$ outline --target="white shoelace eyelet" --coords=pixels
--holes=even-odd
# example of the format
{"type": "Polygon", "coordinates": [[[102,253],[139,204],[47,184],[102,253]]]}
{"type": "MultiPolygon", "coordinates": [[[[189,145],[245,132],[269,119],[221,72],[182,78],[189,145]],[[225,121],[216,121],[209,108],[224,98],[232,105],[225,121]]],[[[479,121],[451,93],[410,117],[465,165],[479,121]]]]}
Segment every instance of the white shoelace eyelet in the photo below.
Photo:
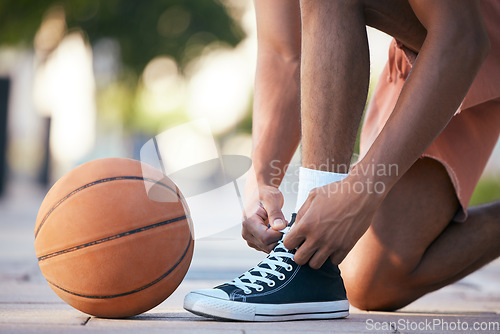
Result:
{"type": "Polygon", "coordinates": [[[243,293],[248,295],[255,291],[263,291],[263,285],[259,285],[259,282],[266,283],[270,287],[275,286],[277,282],[273,280],[269,280],[269,275],[276,277],[281,281],[286,280],[286,275],[282,272],[279,271],[283,268],[288,272],[293,271],[293,266],[286,262],[289,259],[293,260],[293,254],[282,245],[282,241],[275,248],[271,254],[255,267],[249,270],[239,277],[228,283],[238,288],[242,289],[243,293]]]}

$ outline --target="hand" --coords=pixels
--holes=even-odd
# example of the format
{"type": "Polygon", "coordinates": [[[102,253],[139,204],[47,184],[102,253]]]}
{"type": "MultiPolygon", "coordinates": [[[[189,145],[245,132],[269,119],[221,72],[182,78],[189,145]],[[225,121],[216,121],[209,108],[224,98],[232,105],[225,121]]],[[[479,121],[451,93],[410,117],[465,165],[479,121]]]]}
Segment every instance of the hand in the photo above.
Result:
{"type": "Polygon", "coordinates": [[[345,257],[369,227],[376,209],[382,200],[382,196],[372,191],[357,192],[362,188],[355,182],[364,182],[359,180],[354,181],[349,177],[342,181],[333,183],[323,187],[313,189],[306,201],[299,211],[295,222],[290,231],[286,236],[284,242],[285,247],[289,249],[298,248],[294,256],[295,263],[302,265],[308,263],[312,269],[319,269],[329,257],[334,264],[340,264],[345,257]]]}
{"type": "Polygon", "coordinates": [[[242,235],[250,247],[268,253],[274,248],[282,237],[282,233],[277,232],[286,227],[287,223],[281,210],[284,201],[283,196],[277,187],[266,185],[258,185],[254,178],[249,177],[245,190],[245,208],[246,218],[242,224],[242,235]],[[269,229],[268,225],[273,227],[269,229]]]}

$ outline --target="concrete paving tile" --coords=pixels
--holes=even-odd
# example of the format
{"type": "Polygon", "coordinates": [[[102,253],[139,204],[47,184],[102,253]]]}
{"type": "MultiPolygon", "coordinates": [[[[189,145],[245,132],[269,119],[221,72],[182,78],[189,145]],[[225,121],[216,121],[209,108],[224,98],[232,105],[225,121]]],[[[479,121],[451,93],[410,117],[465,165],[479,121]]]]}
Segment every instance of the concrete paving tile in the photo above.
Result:
{"type": "Polygon", "coordinates": [[[312,321],[301,321],[274,323],[259,323],[218,321],[207,319],[193,315],[187,312],[172,312],[168,313],[154,312],[148,312],[148,313],[128,319],[120,320],[115,320],[92,318],[86,326],[90,328],[115,328],[119,327],[126,328],[135,328],[139,329],[143,327],[152,328],[164,328],[169,330],[188,329],[192,331],[227,332],[232,332],[247,333],[251,331],[261,333],[281,333],[290,332],[294,333],[301,332],[311,333],[318,332],[331,332],[338,329],[344,328],[350,328],[350,332],[357,332],[364,324],[358,321],[354,320],[312,321]],[[357,321],[358,326],[351,326],[357,321]],[[351,325],[346,325],[348,321],[351,325]]]}
{"type": "Polygon", "coordinates": [[[2,325],[24,325],[28,324],[37,325],[80,325],[86,322],[89,317],[65,304],[61,304],[57,303],[53,304],[10,304],[4,303],[0,305],[0,330],[2,325]]]}
{"type": "MultiPolygon", "coordinates": [[[[495,314],[464,314],[460,315],[454,314],[427,314],[364,312],[351,314],[347,319],[316,321],[297,321],[273,323],[222,322],[202,318],[181,312],[163,313],[159,312],[153,312],[125,320],[109,320],[92,318],[87,325],[91,327],[110,328],[124,327],[128,329],[135,328],[139,329],[143,327],[152,328],[165,328],[169,331],[183,328],[195,331],[240,331],[247,334],[252,333],[386,333],[400,333],[445,332],[449,329],[457,334],[457,329],[472,329],[475,323],[482,324],[487,327],[489,323],[499,324],[499,317],[495,314]]],[[[494,329],[485,333],[499,332],[494,329]]]]}
{"type": "Polygon", "coordinates": [[[146,327],[140,328],[135,327],[127,328],[120,327],[114,328],[90,328],[86,326],[65,326],[43,325],[7,325],[5,326],[0,326],[0,332],[7,334],[29,334],[33,333],[38,334],[72,334],[85,333],[124,334],[156,333],[181,334],[201,334],[205,333],[210,334],[224,333],[233,334],[231,333],[241,334],[241,331],[227,330],[207,330],[203,328],[191,328],[187,329],[181,328],[163,328],[165,327],[151,328],[146,327]]]}
{"type": "Polygon", "coordinates": [[[173,294],[166,299],[163,303],[157,306],[154,310],[172,309],[183,310],[183,303],[185,295],[191,291],[196,289],[200,289],[211,288],[217,285],[222,283],[220,280],[214,281],[185,280],[184,280],[179,287],[175,290],[173,294]]]}
{"type": "MultiPolygon", "coordinates": [[[[78,333],[82,331],[96,333],[160,333],[243,333],[247,334],[268,333],[422,333],[426,332],[455,333],[465,332],[460,329],[473,329],[474,323],[484,327],[484,333],[498,333],[497,328],[490,327],[491,331],[485,329],[492,324],[500,324],[500,317],[496,314],[452,314],[385,312],[367,312],[357,311],[351,314],[347,319],[316,321],[297,321],[274,323],[222,322],[199,317],[186,312],[165,309],[161,311],[151,311],[135,317],[120,320],[102,319],[93,317],[86,321],[69,325],[64,323],[47,321],[42,324],[29,323],[25,324],[0,323],[0,333],[30,333],[34,332],[49,333],[78,333]]],[[[57,310],[52,310],[53,313],[57,313],[59,317],[72,318],[68,314],[57,310]]]]}
{"type": "Polygon", "coordinates": [[[7,303],[64,303],[52,290],[46,282],[42,282],[38,283],[34,282],[24,282],[11,281],[7,282],[0,282],[0,303],[7,303]]]}
{"type": "Polygon", "coordinates": [[[269,323],[247,324],[245,331],[246,334],[269,333],[279,332],[284,333],[362,333],[365,327],[364,320],[360,315],[350,315],[348,318],[344,319],[323,320],[313,321],[294,321],[278,323],[269,323]]]}

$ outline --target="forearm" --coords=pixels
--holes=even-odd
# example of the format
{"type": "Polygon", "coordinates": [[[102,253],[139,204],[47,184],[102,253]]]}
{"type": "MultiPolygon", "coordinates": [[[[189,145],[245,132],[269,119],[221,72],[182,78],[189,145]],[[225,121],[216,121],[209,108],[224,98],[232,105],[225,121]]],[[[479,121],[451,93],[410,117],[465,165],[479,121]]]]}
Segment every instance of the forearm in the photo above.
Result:
{"type": "Polygon", "coordinates": [[[354,172],[364,178],[371,178],[373,182],[383,182],[387,192],[425,151],[444,128],[458,109],[488,52],[488,43],[480,29],[465,34],[459,29],[436,29],[430,30],[425,42],[392,114],[385,126],[362,161],[355,168],[354,172]]]}
{"type": "Polygon", "coordinates": [[[253,167],[248,176],[245,188],[245,215],[242,227],[242,235],[250,247],[267,252],[271,251],[283,236],[278,230],[285,228],[286,220],[281,210],[284,202],[283,196],[278,188],[284,175],[286,168],[294,153],[300,140],[299,86],[301,37],[300,26],[300,11],[298,0],[255,0],[258,44],[257,65],[255,81],[252,134],[253,144],[252,155],[253,167]]]}
{"type": "Polygon", "coordinates": [[[263,184],[279,186],[287,167],[300,141],[300,121],[299,80],[300,62],[298,58],[286,58],[268,51],[259,51],[255,83],[255,90],[253,116],[253,128],[252,132],[253,142],[252,158],[257,181],[263,184]]]}
{"type": "Polygon", "coordinates": [[[300,107],[299,96],[301,32],[300,13],[298,0],[255,0],[258,44],[258,55],[254,94],[253,123],[253,146],[252,157],[255,176],[259,184],[279,186],[287,167],[300,141],[300,107]]]}

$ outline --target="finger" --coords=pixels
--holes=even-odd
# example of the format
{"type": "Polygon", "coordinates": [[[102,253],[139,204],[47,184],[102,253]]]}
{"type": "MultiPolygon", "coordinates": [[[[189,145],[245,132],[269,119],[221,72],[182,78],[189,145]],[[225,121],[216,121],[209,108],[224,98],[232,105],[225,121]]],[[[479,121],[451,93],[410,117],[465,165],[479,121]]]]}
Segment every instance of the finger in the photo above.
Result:
{"type": "Polygon", "coordinates": [[[262,251],[262,249],[253,243],[249,241],[247,241],[247,245],[251,248],[255,249],[259,251],[262,251]]]}
{"type": "Polygon", "coordinates": [[[339,251],[338,252],[334,252],[330,257],[330,261],[334,264],[336,265],[340,265],[340,264],[346,256],[347,255],[345,252],[339,251]]]}
{"type": "Polygon", "coordinates": [[[307,215],[300,217],[297,215],[295,222],[290,229],[286,236],[284,240],[284,246],[288,249],[294,249],[299,247],[303,244],[306,239],[307,234],[307,215]]]}
{"type": "Polygon", "coordinates": [[[299,247],[294,255],[294,260],[297,264],[302,265],[304,265],[308,263],[311,258],[315,253],[317,251],[317,247],[313,244],[309,242],[306,242],[299,247]]]}
{"type": "Polygon", "coordinates": [[[255,217],[253,216],[246,219],[242,222],[242,229],[241,234],[244,240],[252,242],[253,236],[254,224],[259,224],[255,217]]]}
{"type": "Polygon", "coordinates": [[[298,211],[296,217],[294,224],[290,227],[290,231],[294,230],[303,223],[301,222],[306,215],[313,202],[314,196],[311,195],[311,191],[308,197],[304,203],[298,211]]]}
{"type": "Polygon", "coordinates": [[[273,230],[278,231],[280,231],[287,227],[287,222],[284,218],[283,214],[281,214],[281,217],[277,216],[279,217],[270,220],[270,226],[273,230]]]}
{"type": "Polygon", "coordinates": [[[278,241],[282,238],[283,234],[268,228],[262,220],[258,217],[252,216],[244,222],[244,227],[242,235],[245,240],[255,246],[254,248],[262,251],[269,252],[275,247],[278,241]]]}
{"type": "Polygon", "coordinates": [[[295,229],[290,229],[290,230],[286,235],[283,242],[285,247],[290,250],[300,247],[306,239],[304,235],[302,234],[301,233],[300,228],[293,228],[295,229]]]}
{"type": "Polygon", "coordinates": [[[263,243],[258,240],[259,239],[255,236],[258,235],[259,225],[263,230],[267,229],[263,224],[262,220],[254,215],[248,218],[242,222],[242,231],[241,233],[244,240],[246,240],[250,247],[258,249],[262,247],[258,246],[263,243]]]}
{"type": "Polygon", "coordinates": [[[252,236],[253,241],[252,244],[256,247],[252,247],[260,251],[262,251],[266,253],[270,253],[276,246],[278,242],[282,237],[282,233],[276,232],[271,229],[267,230],[273,232],[273,234],[265,233],[264,237],[260,236],[252,236]]]}
{"type": "Polygon", "coordinates": [[[255,213],[263,222],[267,220],[268,220],[268,215],[262,203],[263,202],[259,202],[259,205],[255,213]]]}
{"type": "Polygon", "coordinates": [[[269,253],[268,246],[265,245],[261,242],[254,236],[250,234],[251,235],[244,240],[247,240],[247,245],[252,248],[258,251],[263,251],[261,252],[269,253]]]}
{"type": "Polygon", "coordinates": [[[313,269],[317,269],[321,268],[326,261],[329,260],[330,254],[326,251],[316,251],[309,261],[309,266],[313,269]]]}
{"type": "MultiPolygon", "coordinates": [[[[268,228],[267,226],[266,219],[261,217],[259,212],[258,211],[254,213],[255,214],[249,216],[242,222],[243,230],[251,234],[258,230],[264,231],[268,228]]],[[[265,212],[264,208],[260,209],[265,212]]]]}
{"type": "Polygon", "coordinates": [[[256,223],[250,225],[249,228],[251,233],[263,243],[265,244],[269,244],[274,243],[281,239],[281,238],[283,234],[270,228],[263,222],[255,224],[256,223]]]}
{"type": "Polygon", "coordinates": [[[285,228],[287,224],[284,216],[281,210],[283,203],[283,195],[279,192],[272,192],[274,193],[269,193],[262,199],[262,203],[265,210],[266,210],[270,225],[275,231],[281,230],[285,228]]]}
{"type": "Polygon", "coordinates": [[[262,240],[263,244],[264,249],[265,248],[267,253],[268,253],[273,250],[278,243],[278,241],[282,239],[283,235],[283,233],[275,231],[272,229],[267,229],[264,236],[262,240]]]}
{"type": "Polygon", "coordinates": [[[264,233],[264,236],[263,241],[267,244],[272,244],[276,243],[283,238],[283,233],[268,228],[264,233]]]}
{"type": "Polygon", "coordinates": [[[298,211],[297,214],[296,218],[296,222],[298,222],[306,213],[309,209],[315,196],[310,194],[312,193],[310,191],[309,195],[304,203],[298,211]]]}
{"type": "Polygon", "coordinates": [[[277,242],[266,246],[263,250],[264,252],[269,254],[276,246],[278,244],[277,242]]]}

